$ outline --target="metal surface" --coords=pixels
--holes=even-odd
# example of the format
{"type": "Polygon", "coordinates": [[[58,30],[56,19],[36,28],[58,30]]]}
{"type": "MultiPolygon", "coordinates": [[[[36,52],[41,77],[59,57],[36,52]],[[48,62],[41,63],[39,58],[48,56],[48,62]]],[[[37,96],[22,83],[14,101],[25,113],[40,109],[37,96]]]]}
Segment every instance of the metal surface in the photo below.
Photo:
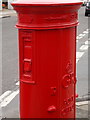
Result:
{"type": "Polygon", "coordinates": [[[16,5],[20,6],[18,5],[22,6],[20,5],[27,6],[32,5],[30,6],[35,5],[37,5],[35,6],[40,5],[44,6],[47,5],[45,6],[49,5],[51,6],[52,5],[74,5],[79,4],[79,5],[83,3],[82,1],[78,0],[69,1],[67,0],[58,0],[60,1],[56,0],[48,0],[50,1],[46,0],[18,0],[14,3],[12,4],[16,5]]]}
{"type": "Polygon", "coordinates": [[[75,110],[76,88],[76,27],[78,23],[78,14],[77,12],[80,7],[81,3],[82,2],[75,2],[71,3],[63,2],[55,4],[35,4],[35,7],[28,3],[27,5],[30,7],[24,7],[25,4],[22,5],[22,1],[21,4],[18,2],[12,4],[17,12],[18,14],[18,19],[17,28],[19,28],[19,44],[20,52],[19,50],[20,58],[20,117],[23,118],[71,118],[75,119],[75,110]]]}

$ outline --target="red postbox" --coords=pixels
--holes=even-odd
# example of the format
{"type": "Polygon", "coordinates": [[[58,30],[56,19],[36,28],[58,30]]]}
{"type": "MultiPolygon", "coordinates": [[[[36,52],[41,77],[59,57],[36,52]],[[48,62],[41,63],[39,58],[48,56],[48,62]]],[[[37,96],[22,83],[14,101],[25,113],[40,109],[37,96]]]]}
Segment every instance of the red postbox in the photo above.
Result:
{"type": "Polygon", "coordinates": [[[18,16],[18,22],[16,26],[19,30],[19,44],[20,66],[20,117],[23,118],[71,118],[75,119],[75,115],[76,83],[76,29],[78,22],[78,10],[81,6],[82,2],[75,0],[71,1],[63,0],[43,0],[39,1],[35,0],[19,0],[13,3],[12,4],[12,5],[17,12],[18,16]]]}

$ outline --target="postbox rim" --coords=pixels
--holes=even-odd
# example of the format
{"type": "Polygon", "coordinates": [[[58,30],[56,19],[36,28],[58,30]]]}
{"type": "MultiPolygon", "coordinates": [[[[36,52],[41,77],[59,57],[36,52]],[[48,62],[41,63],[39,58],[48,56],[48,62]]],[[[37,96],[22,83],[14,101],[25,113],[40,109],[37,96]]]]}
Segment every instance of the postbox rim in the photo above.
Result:
{"type": "Polygon", "coordinates": [[[10,3],[13,5],[11,6],[52,6],[65,5],[81,5],[83,2],[79,0],[75,0],[71,1],[63,0],[60,1],[56,0],[49,0],[49,3],[47,0],[43,1],[38,1],[37,3],[37,0],[30,1],[26,0],[19,0],[15,2],[10,3]]]}

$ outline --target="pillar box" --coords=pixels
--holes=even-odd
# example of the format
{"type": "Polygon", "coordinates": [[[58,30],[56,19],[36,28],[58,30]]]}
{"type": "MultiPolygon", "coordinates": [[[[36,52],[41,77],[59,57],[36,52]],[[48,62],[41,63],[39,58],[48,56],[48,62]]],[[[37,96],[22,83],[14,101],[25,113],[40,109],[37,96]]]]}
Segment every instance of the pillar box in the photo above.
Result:
{"type": "Polygon", "coordinates": [[[82,2],[75,0],[71,1],[63,0],[40,0],[42,1],[36,0],[19,0],[11,4],[12,5],[18,14],[18,21],[16,25],[18,29],[19,33],[19,49],[20,71],[20,117],[23,118],[71,118],[75,119],[76,107],[75,109],[76,89],[76,34],[78,22],[78,11],[82,3],[82,2]]]}

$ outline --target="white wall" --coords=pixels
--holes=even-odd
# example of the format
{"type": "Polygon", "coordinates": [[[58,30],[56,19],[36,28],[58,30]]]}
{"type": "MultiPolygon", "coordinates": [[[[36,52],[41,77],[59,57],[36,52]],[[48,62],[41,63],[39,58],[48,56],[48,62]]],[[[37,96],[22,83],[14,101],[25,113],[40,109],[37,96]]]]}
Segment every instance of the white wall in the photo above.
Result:
{"type": "Polygon", "coordinates": [[[2,10],[2,0],[0,0],[0,10],[2,10]]]}
{"type": "Polygon", "coordinates": [[[13,9],[13,7],[11,5],[12,1],[13,2],[17,0],[8,0],[8,9],[13,9]]]}

